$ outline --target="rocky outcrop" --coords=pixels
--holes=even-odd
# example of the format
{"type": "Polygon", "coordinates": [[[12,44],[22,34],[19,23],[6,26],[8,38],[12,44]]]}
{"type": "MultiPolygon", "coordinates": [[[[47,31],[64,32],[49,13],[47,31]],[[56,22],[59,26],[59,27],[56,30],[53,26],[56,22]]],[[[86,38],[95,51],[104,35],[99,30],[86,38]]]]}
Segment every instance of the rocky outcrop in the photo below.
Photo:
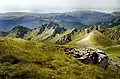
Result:
{"type": "Polygon", "coordinates": [[[73,28],[71,32],[71,34],[75,34],[73,33],[80,31],[80,29],[73,28]]]}
{"type": "Polygon", "coordinates": [[[27,33],[31,31],[32,30],[26,27],[24,27],[20,25],[16,25],[10,32],[9,31],[7,36],[9,37],[18,38],[24,38],[24,37],[27,33]]]}
{"type": "Polygon", "coordinates": [[[66,34],[68,35],[65,35],[57,41],[56,40],[56,44],[65,44],[70,42],[71,40],[71,34],[66,34]]]}
{"type": "Polygon", "coordinates": [[[37,35],[41,34],[45,29],[45,26],[48,24],[43,24],[45,25],[42,25],[37,28],[35,28],[35,30],[39,30],[39,31],[37,35]]]}
{"type": "Polygon", "coordinates": [[[106,29],[103,27],[99,25],[92,25],[94,26],[90,26],[90,27],[85,29],[85,33],[89,33],[93,31],[98,31],[102,33],[104,33],[106,29]]]}
{"type": "Polygon", "coordinates": [[[54,38],[56,34],[60,34],[67,30],[68,29],[63,28],[65,27],[60,27],[58,23],[52,22],[48,23],[46,23],[41,25],[38,27],[34,29],[29,33],[28,34],[26,38],[27,39],[31,40],[32,38],[32,40],[35,39],[35,40],[44,41],[49,39],[49,40],[53,38],[53,36],[54,38]],[[43,35],[44,33],[45,35],[43,35]],[[44,36],[46,35],[46,37],[44,36]],[[42,39],[42,37],[43,37],[43,38],[42,39]],[[45,38],[44,39],[44,37],[45,37],[45,38]],[[39,39],[40,39],[41,40],[39,40],[39,39]]]}
{"type": "Polygon", "coordinates": [[[0,36],[5,36],[9,33],[5,32],[0,31],[0,36]]]}
{"type": "Polygon", "coordinates": [[[75,35],[73,34],[79,31],[75,28],[73,28],[71,32],[63,36],[63,37],[56,41],[56,44],[65,44],[70,42],[71,40],[72,42],[71,35],[75,35]]]}
{"type": "Polygon", "coordinates": [[[86,48],[77,49],[75,48],[66,48],[65,51],[66,54],[74,56],[75,58],[86,64],[91,64],[99,66],[105,69],[107,68],[109,63],[108,64],[109,59],[107,55],[102,51],[98,49],[86,48]]]}
{"type": "Polygon", "coordinates": [[[67,30],[68,29],[63,28],[65,27],[60,27],[59,24],[58,24],[54,22],[49,22],[51,23],[45,24],[42,25],[37,28],[35,28],[39,30],[38,35],[42,33],[45,29],[45,28],[52,29],[50,28],[54,29],[53,35],[60,34],[67,30]]]}
{"type": "Polygon", "coordinates": [[[60,34],[67,30],[68,29],[63,28],[65,27],[60,27],[59,24],[52,22],[48,25],[52,26],[53,29],[55,29],[52,35],[55,36],[56,34],[60,34]]]}

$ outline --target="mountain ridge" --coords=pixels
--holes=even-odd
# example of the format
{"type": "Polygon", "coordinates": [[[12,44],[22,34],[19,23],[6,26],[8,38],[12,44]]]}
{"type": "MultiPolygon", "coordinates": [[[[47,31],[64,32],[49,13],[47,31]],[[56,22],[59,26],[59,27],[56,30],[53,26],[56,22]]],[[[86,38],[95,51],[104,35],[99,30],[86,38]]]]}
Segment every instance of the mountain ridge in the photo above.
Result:
{"type": "Polygon", "coordinates": [[[72,29],[74,25],[75,28],[80,28],[80,29],[82,28],[89,27],[89,25],[92,25],[100,22],[104,22],[109,21],[109,19],[115,18],[117,16],[113,16],[115,15],[100,12],[92,11],[72,11],[74,12],[58,13],[49,13],[51,14],[47,13],[30,13],[20,12],[22,13],[18,12],[19,13],[15,12],[7,13],[0,15],[0,27],[1,31],[7,31],[12,28],[16,25],[19,24],[23,26],[25,26],[29,28],[34,28],[38,26],[40,24],[49,23],[51,21],[57,22],[62,26],[66,28],[68,28],[72,29]]]}
{"type": "MultiPolygon", "coordinates": [[[[117,43],[118,45],[118,43],[109,37],[110,35],[108,34],[110,29],[113,29],[114,31],[113,33],[116,37],[117,35],[118,34],[114,34],[114,32],[117,30],[113,28],[116,28],[120,26],[117,26],[109,29],[108,27],[108,29],[100,26],[90,26],[89,28],[83,29],[79,29],[75,28],[71,29],[67,29],[63,27],[61,27],[58,23],[54,22],[49,22],[51,23],[40,25],[39,27],[32,29],[30,29],[26,27],[20,26],[21,25],[16,26],[10,31],[8,33],[6,36],[6,37],[21,38],[28,40],[39,42],[48,42],[56,44],[78,44],[76,43],[86,38],[86,40],[82,41],[79,45],[83,45],[84,44],[80,44],[83,43],[87,45],[96,46],[96,45],[101,46],[108,46],[116,44],[111,41],[113,41],[117,43]],[[86,44],[86,43],[90,43],[91,44],[86,44]],[[106,35],[107,34],[109,35],[106,35]]],[[[114,39],[118,40],[120,38],[118,37],[114,39]]],[[[119,32],[119,28],[117,31],[119,32]]]]}

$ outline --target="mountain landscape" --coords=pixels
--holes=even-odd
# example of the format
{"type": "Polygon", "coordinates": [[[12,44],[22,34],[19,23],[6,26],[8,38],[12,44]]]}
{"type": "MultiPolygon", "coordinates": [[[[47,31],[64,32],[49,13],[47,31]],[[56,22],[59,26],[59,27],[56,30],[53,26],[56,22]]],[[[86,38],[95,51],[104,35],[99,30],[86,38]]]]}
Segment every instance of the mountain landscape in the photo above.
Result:
{"type": "Polygon", "coordinates": [[[56,13],[35,13],[17,12],[1,13],[0,16],[0,79],[67,79],[65,78],[72,79],[120,79],[120,19],[119,12],[115,12],[111,13],[111,14],[94,11],[72,11],[74,12],[56,13]]]}
{"type": "Polygon", "coordinates": [[[112,20],[118,19],[119,18],[115,16],[117,15],[112,14],[102,13],[103,12],[89,11],[73,11],[73,12],[57,13],[49,13],[51,14],[43,13],[34,13],[18,12],[12,12],[4,13],[0,14],[0,31],[8,31],[8,30],[13,28],[14,26],[18,24],[29,28],[33,28],[38,26],[39,24],[43,24],[48,23],[52,21],[57,22],[59,25],[64,27],[68,29],[72,29],[73,27],[76,28],[80,29],[81,28],[85,28],[89,26],[89,25],[98,24],[102,22],[104,23],[105,21],[105,27],[107,27],[111,21],[112,20]]]}

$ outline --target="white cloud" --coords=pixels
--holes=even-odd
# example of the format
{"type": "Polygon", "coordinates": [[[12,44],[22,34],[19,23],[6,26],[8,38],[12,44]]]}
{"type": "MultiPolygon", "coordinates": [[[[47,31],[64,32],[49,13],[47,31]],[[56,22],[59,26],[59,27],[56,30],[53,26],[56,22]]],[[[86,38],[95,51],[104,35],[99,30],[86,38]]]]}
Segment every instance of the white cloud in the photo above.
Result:
{"type": "Polygon", "coordinates": [[[118,6],[119,0],[0,0],[0,12],[15,11],[29,11],[44,12],[61,12],[74,10],[81,9],[86,9],[97,10],[104,11],[108,11],[117,10],[115,9],[119,8],[119,4],[118,6]]]}

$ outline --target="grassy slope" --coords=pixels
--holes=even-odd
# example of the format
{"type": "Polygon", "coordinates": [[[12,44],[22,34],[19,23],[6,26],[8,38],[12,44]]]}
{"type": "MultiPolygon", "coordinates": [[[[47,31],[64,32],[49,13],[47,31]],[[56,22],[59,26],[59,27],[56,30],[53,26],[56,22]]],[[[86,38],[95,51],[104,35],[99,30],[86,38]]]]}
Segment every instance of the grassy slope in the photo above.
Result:
{"type": "Polygon", "coordinates": [[[25,41],[21,39],[16,39],[4,38],[0,37],[0,79],[4,78],[19,79],[52,79],[50,78],[57,79],[119,79],[120,77],[120,75],[117,75],[116,72],[113,71],[109,68],[106,70],[96,66],[86,65],[81,63],[77,60],[70,56],[65,55],[62,48],[59,49],[54,46],[56,45],[51,44],[47,44],[39,43],[39,44],[35,42],[25,41]]]}
{"type": "Polygon", "coordinates": [[[105,36],[99,32],[98,31],[94,31],[92,32],[91,32],[88,34],[83,33],[83,35],[81,35],[81,39],[79,38],[75,39],[78,41],[73,42],[79,44],[81,46],[88,46],[97,47],[95,46],[105,47],[113,45],[114,43],[105,36]]]}
{"type": "Polygon", "coordinates": [[[110,28],[104,32],[105,35],[112,40],[113,40],[117,43],[120,44],[120,38],[119,40],[120,36],[120,25],[110,28]]]}
{"type": "Polygon", "coordinates": [[[7,37],[11,37],[15,38],[19,35],[17,35],[17,31],[13,32],[10,32],[7,36],[7,37]]]}
{"type": "Polygon", "coordinates": [[[111,46],[104,49],[103,49],[108,55],[111,59],[115,61],[120,63],[120,58],[117,57],[120,57],[120,45],[115,45],[117,46],[111,46]]]}
{"type": "Polygon", "coordinates": [[[43,41],[49,37],[53,34],[54,30],[53,28],[48,29],[47,27],[42,33],[38,35],[39,30],[37,29],[31,31],[33,32],[27,33],[29,34],[25,36],[24,39],[32,38],[30,39],[33,41],[37,41],[38,42],[43,41]]]}
{"type": "Polygon", "coordinates": [[[53,38],[48,42],[50,42],[54,43],[55,42],[61,38],[65,35],[69,34],[69,32],[70,34],[72,30],[68,30],[62,33],[63,34],[58,34],[53,38]]]}
{"type": "Polygon", "coordinates": [[[105,47],[109,46],[114,45],[113,41],[112,41],[105,36],[101,33],[97,31],[95,31],[93,37],[92,35],[91,39],[94,43],[96,46],[100,46],[99,45],[104,47],[105,45],[105,47]]]}
{"type": "MultiPolygon", "coordinates": [[[[113,71],[118,72],[115,74],[119,75],[120,75],[120,74],[117,73],[120,73],[120,57],[119,59],[120,55],[120,45],[115,45],[117,46],[112,46],[104,48],[100,48],[104,51],[105,51],[105,52],[109,57],[113,62],[114,60],[114,63],[109,66],[113,71]]],[[[117,79],[119,79],[118,77],[117,79]]]]}
{"type": "Polygon", "coordinates": [[[27,34],[26,35],[24,38],[25,39],[33,38],[33,37],[37,36],[37,35],[39,31],[38,29],[35,29],[33,30],[27,34]]]}
{"type": "Polygon", "coordinates": [[[47,27],[42,33],[37,36],[32,38],[33,41],[39,41],[37,42],[43,41],[49,37],[53,34],[54,30],[53,28],[48,29],[47,27]]]}

